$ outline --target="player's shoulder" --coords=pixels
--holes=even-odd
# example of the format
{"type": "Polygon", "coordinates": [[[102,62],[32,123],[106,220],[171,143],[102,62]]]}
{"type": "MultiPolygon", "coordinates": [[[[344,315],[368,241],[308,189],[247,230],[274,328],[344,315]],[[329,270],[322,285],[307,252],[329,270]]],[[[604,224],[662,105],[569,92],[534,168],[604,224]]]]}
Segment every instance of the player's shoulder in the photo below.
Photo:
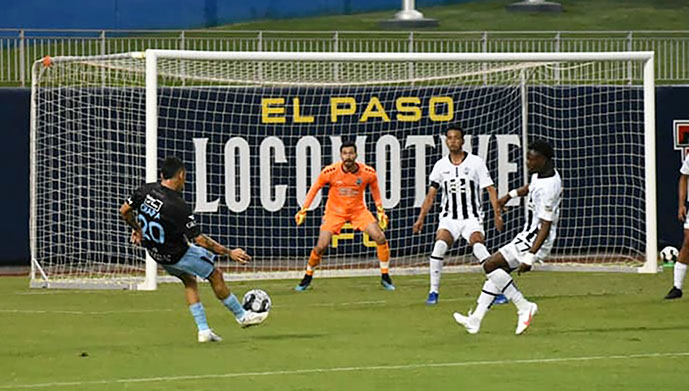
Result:
{"type": "Polygon", "coordinates": [[[323,168],[321,172],[324,174],[331,174],[337,170],[340,166],[340,163],[342,162],[335,162],[323,168]]]}
{"type": "Polygon", "coordinates": [[[450,165],[451,163],[448,157],[449,156],[443,156],[437,160],[434,164],[433,168],[436,169],[441,169],[450,165]]]}
{"type": "Polygon", "coordinates": [[[484,159],[479,156],[469,152],[467,152],[467,156],[466,158],[467,162],[474,166],[483,166],[486,164],[485,163],[484,159]]]}
{"type": "Polygon", "coordinates": [[[136,192],[143,194],[147,194],[158,187],[160,183],[155,182],[151,182],[149,183],[145,183],[137,188],[136,192]]]}
{"type": "Polygon", "coordinates": [[[376,170],[372,167],[368,165],[363,163],[359,163],[360,167],[364,173],[371,175],[376,175],[376,170]]]}

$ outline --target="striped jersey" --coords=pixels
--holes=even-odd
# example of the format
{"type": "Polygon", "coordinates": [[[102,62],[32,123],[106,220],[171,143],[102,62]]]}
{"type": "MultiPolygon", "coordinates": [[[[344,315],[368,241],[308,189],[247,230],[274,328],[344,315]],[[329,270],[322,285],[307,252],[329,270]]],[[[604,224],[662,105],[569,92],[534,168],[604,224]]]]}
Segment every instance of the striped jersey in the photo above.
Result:
{"type": "Polygon", "coordinates": [[[552,222],[549,235],[549,239],[554,240],[556,228],[559,218],[559,212],[562,195],[562,184],[561,177],[555,169],[553,175],[545,177],[540,177],[538,173],[532,175],[527,198],[527,213],[523,233],[527,233],[527,239],[535,238],[538,233],[540,226],[540,221],[544,220],[552,222]]]}
{"type": "Polygon", "coordinates": [[[482,189],[494,185],[484,161],[479,157],[466,151],[464,160],[458,165],[453,164],[449,155],[437,161],[434,166],[429,178],[432,186],[439,190],[442,194],[442,204],[441,218],[449,217],[456,220],[461,220],[472,218],[483,220],[482,204],[482,189]]]}

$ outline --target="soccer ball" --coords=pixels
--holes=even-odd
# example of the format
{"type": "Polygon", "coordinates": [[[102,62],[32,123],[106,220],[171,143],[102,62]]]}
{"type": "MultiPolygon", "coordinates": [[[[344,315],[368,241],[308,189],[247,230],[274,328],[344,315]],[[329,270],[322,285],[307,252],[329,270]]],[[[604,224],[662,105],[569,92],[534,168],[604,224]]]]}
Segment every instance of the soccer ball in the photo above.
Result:
{"type": "Polygon", "coordinates": [[[665,246],[660,252],[660,259],[665,263],[673,263],[677,261],[679,252],[676,247],[670,246],[665,246]]]}
{"type": "Polygon", "coordinates": [[[264,291],[260,289],[253,289],[245,293],[242,303],[242,307],[246,310],[251,311],[258,313],[268,312],[270,310],[272,303],[269,295],[264,291]]]}

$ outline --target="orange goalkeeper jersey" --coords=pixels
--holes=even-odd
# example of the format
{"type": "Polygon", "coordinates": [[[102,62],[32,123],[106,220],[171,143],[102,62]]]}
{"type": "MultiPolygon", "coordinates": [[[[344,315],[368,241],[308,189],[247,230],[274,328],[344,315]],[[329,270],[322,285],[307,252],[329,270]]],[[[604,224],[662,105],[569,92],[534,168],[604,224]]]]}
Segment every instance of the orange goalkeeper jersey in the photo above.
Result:
{"type": "Polygon", "coordinates": [[[376,171],[371,167],[365,164],[357,162],[358,169],[355,173],[345,172],[342,161],[330,165],[322,170],[317,180],[311,187],[306,196],[304,204],[304,208],[308,208],[311,204],[317,193],[323,186],[329,185],[328,199],[326,205],[326,212],[341,214],[351,214],[367,208],[364,199],[365,188],[369,186],[376,205],[377,207],[382,205],[377,179],[376,171]]]}

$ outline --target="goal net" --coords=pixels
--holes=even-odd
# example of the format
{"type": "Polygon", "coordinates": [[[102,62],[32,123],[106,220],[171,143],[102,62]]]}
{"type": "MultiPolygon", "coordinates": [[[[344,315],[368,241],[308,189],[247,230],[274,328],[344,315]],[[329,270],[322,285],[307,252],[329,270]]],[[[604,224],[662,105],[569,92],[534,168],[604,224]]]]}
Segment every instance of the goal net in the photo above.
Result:
{"type": "MultiPolygon", "coordinates": [[[[129,243],[129,230],[118,214],[119,206],[140,184],[158,180],[157,162],[167,156],[178,156],[187,164],[187,181],[183,194],[205,233],[227,246],[245,248],[254,258],[248,265],[219,262],[231,279],[301,277],[310,251],[317,239],[328,188],[315,199],[304,225],[297,228],[293,218],[322,167],[339,160],[339,147],[343,141],[356,141],[359,161],[375,167],[390,225],[385,233],[391,247],[391,274],[425,271],[437,228],[439,195],[420,235],[411,232],[429,184],[428,176],[434,163],[448,154],[443,135],[449,124],[459,123],[466,130],[465,149],[485,159],[500,196],[528,181],[524,153],[529,142],[540,137],[551,142],[555,150],[555,164],[563,179],[564,192],[555,246],[543,269],[656,271],[654,152],[653,54],[648,52],[610,53],[432,54],[191,52],[151,50],[99,57],[59,57],[37,61],[33,68],[31,158],[31,224],[32,286],[55,287],[150,288],[165,277],[141,250],[129,243]]],[[[315,276],[378,274],[375,244],[365,235],[346,227],[334,239],[315,276]]],[[[524,226],[525,200],[511,199],[504,232],[496,231],[486,192],[481,195],[487,244],[491,253],[512,239],[524,226]]],[[[445,259],[446,270],[459,270],[476,265],[468,246],[460,240],[445,259]]],[[[370,193],[365,198],[373,211],[370,193]]]]}

